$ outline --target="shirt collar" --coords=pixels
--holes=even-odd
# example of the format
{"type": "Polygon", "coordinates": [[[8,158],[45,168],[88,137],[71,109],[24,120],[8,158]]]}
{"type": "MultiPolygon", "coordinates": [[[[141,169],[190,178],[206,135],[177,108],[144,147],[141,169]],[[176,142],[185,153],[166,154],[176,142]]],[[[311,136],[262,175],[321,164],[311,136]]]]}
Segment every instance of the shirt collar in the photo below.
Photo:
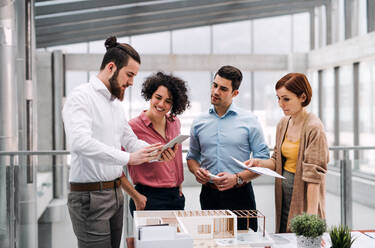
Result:
{"type": "MultiPolygon", "coordinates": [[[[232,113],[235,114],[239,113],[238,112],[238,108],[232,101],[232,103],[229,107],[224,115],[219,118],[222,118],[232,113]]],[[[218,116],[215,110],[214,105],[211,105],[209,111],[210,114],[214,113],[214,114],[218,116]]]]}
{"type": "MultiPolygon", "coordinates": [[[[143,121],[146,126],[151,126],[152,123],[148,116],[146,115],[146,111],[148,110],[144,110],[140,115],[141,120],[143,121]]],[[[168,126],[170,122],[171,121],[167,118],[166,119],[166,125],[168,126]]],[[[167,117],[169,116],[165,116],[167,117]]]]}
{"type": "Polygon", "coordinates": [[[140,116],[141,120],[143,121],[146,126],[150,126],[152,123],[148,116],[146,114],[146,110],[142,111],[142,112],[140,116]]]}
{"type": "Polygon", "coordinates": [[[109,91],[108,89],[102,81],[96,76],[92,76],[90,79],[90,83],[93,85],[94,89],[101,93],[104,96],[109,100],[113,100],[113,96],[112,95],[109,91]]]}

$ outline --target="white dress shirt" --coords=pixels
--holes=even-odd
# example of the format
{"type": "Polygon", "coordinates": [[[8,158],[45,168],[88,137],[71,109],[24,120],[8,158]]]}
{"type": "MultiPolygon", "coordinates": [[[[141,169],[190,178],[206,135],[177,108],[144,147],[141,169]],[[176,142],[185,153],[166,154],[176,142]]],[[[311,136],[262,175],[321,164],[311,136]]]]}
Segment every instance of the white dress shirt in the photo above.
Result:
{"type": "Polygon", "coordinates": [[[134,152],[149,144],[136,138],[126,119],[124,110],[119,100],[111,98],[111,94],[102,81],[95,76],[90,79],[90,82],[76,87],[68,97],[62,112],[68,147],[71,151],[71,166],[69,178],[69,182],[88,182],[111,181],[121,176],[122,172],[122,167],[128,163],[130,155],[128,152],[134,152]],[[121,146],[123,146],[127,152],[121,151],[121,146]]]}

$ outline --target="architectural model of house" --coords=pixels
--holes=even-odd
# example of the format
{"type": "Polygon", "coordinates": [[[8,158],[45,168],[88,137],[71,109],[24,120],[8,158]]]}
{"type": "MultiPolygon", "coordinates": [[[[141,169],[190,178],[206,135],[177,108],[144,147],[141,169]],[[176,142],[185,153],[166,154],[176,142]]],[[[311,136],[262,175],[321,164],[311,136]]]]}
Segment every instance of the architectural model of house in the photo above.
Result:
{"type": "MultiPolygon", "coordinates": [[[[193,248],[193,240],[231,239],[237,239],[237,218],[263,218],[264,223],[265,217],[255,210],[238,210],[234,211],[226,210],[198,210],[194,211],[134,211],[134,236],[136,248],[176,248],[193,248]]],[[[264,236],[264,226],[263,228],[263,238],[264,236]]]]}

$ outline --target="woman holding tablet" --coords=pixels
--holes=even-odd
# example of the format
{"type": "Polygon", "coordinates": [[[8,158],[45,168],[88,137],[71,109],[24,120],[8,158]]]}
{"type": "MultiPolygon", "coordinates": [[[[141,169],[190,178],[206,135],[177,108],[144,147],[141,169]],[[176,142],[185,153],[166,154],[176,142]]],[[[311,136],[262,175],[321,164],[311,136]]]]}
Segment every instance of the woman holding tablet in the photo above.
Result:
{"type": "MultiPolygon", "coordinates": [[[[151,144],[158,143],[166,144],[180,134],[180,129],[181,125],[177,115],[182,114],[189,105],[186,84],[182,79],[159,72],[146,79],[142,86],[142,95],[146,101],[150,101],[150,106],[137,117],[129,121],[129,124],[138,138],[143,140],[151,144]]],[[[181,143],[174,147],[173,151],[175,155],[174,159],[164,162],[154,161],[135,166],[128,165],[129,174],[135,186],[136,193],[125,177],[121,179],[123,188],[127,191],[132,198],[129,203],[131,214],[135,210],[183,210],[185,205],[185,199],[182,193],[182,183],[184,179],[181,143]]]]}

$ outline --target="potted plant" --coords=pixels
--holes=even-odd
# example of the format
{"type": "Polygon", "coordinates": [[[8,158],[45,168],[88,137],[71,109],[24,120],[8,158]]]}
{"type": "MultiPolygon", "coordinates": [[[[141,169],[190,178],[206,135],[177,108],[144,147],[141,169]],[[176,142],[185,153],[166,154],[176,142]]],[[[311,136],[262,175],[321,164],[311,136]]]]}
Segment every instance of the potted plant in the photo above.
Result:
{"type": "Polygon", "coordinates": [[[350,248],[355,240],[356,239],[352,239],[350,230],[349,230],[348,226],[339,225],[338,227],[336,226],[333,227],[329,232],[330,237],[331,241],[331,248],[350,248]]]}
{"type": "Polygon", "coordinates": [[[326,224],[325,220],[321,219],[316,215],[312,215],[305,213],[294,217],[291,221],[291,231],[297,234],[297,246],[301,248],[319,248],[321,244],[322,235],[326,230],[326,224]]]}

